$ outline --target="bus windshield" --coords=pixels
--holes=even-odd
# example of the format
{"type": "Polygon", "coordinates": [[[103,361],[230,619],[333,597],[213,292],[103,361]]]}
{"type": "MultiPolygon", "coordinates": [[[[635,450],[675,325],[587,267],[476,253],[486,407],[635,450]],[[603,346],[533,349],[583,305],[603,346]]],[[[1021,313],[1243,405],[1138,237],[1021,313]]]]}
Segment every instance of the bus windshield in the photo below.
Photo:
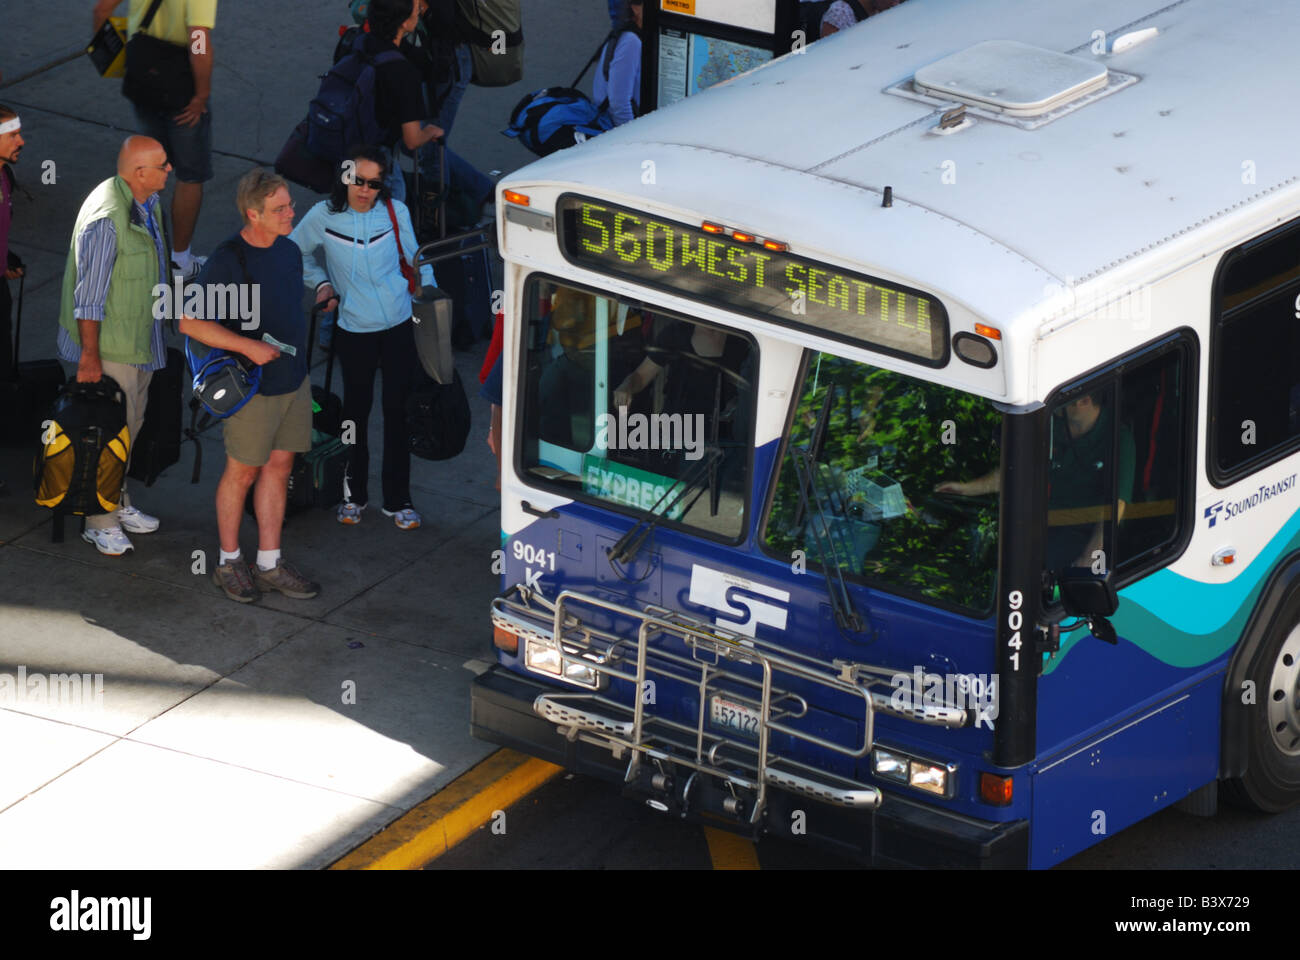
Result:
{"type": "Polygon", "coordinates": [[[991,611],[997,562],[997,479],[1001,415],[989,401],[954,389],[824,353],[812,353],[807,364],[765,533],[768,550],[809,563],[837,565],[845,577],[975,614],[991,611]],[[984,478],[984,483],[957,495],[937,490],[971,478],[984,478]]]}
{"type": "Polygon", "coordinates": [[[738,540],[744,528],[757,350],[747,336],[578,287],[536,277],[528,285],[522,398],[522,468],[536,484],[578,499],[589,498],[665,518],[731,540],[738,540]]]}

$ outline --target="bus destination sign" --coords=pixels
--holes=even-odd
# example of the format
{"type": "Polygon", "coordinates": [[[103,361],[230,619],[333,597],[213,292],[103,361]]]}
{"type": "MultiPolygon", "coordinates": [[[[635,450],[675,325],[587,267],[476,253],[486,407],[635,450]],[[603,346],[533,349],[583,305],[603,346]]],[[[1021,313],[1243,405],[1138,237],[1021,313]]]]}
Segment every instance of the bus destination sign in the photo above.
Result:
{"type": "Polygon", "coordinates": [[[574,264],[786,326],[802,328],[844,342],[865,346],[939,367],[946,360],[947,316],[941,301],[925,293],[824,263],[777,251],[603,202],[566,194],[557,205],[562,252],[574,264]]]}

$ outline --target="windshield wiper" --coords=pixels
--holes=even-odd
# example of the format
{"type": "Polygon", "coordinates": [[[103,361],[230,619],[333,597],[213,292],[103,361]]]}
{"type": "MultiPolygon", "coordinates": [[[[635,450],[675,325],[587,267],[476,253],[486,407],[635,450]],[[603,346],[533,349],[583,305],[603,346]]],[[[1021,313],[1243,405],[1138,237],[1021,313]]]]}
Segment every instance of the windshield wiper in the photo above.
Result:
{"type": "MultiPolygon", "coordinates": [[[[800,494],[799,516],[808,515],[807,527],[812,533],[813,542],[818,554],[836,622],[841,629],[857,633],[867,632],[869,624],[857,611],[849,593],[840,562],[840,552],[836,548],[835,532],[840,530],[827,518],[835,514],[847,517],[846,503],[838,490],[824,488],[817,477],[818,464],[813,460],[807,449],[793,446],[788,451],[795,469],[800,494]],[[810,509],[810,496],[815,509],[810,509]]],[[[845,554],[851,555],[846,547],[845,554]]]]}
{"type": "Polygon", "coordinates": [[[681,512],[684,516],[707,490],[713,493],[712,499],[716,515],[717,492],[717,465],[722,456],[722,451],[716,444],[704,447],[700,461],[688,472],[674,482],[648,511],[648,519],[644,516],[618,540],[609,551],[608,556],[611,562],[626,564],[632,561],[661,519],[668,515],[693,492],[694,496],[681,512]]]}
{"type": "MultiPolygon", "coordinates": [[[[835,384],[831,381],[827,386],[827,392],[805,450],[810,461],[816,463],[824,446],[829,415],[834,403],[835,384]]],[[[807,502],[806,497],[807,485],[804,479],[799,478],[800,500],[793,519],[793,524],[796,528],[802,525],[805,515],[807,502]]]]}

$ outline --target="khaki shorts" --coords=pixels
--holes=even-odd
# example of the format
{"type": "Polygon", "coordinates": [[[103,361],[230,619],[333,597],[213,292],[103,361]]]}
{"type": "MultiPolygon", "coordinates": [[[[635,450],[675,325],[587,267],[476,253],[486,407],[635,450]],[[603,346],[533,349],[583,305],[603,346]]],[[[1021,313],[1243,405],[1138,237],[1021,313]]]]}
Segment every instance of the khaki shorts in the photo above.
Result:
{"type": "Polygon", "coordinates": [[[272,450],[283,450],[297,453],[310,451],[313,413],[310,380],[305,378],[297,391],[274,396],[254,395],[243,408],[223,422],[223,438],[227,455],[246,466],[260,467],[266,464],[272,450]]]}

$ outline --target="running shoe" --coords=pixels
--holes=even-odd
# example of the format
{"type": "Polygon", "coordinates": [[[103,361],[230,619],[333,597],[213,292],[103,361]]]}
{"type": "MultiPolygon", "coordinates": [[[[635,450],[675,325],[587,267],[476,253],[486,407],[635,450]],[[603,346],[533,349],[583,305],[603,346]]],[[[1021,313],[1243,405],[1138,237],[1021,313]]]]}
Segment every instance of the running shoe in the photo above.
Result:
{"type": "Polygon", "coordinates": [[[396,511],[381,510],[385,516],[394,518],[394,522],[398,529],[409,530],[418,528],[421,524],[421,516],[409,505],[396,511]]]}
{"type": "Polygon", "coordinates": [[[353,525],[359,524],[362,520],[362,512],[366,505],[346,501],[339,504],[337,511],[337,519],[340,524],[353,525]]]}
{"type": "Polygon", "coordinates": [[[118,510],[117,515],[121,527],[130,533],[145,534],[155,532],[159,527],[160,523],[157,518],[144,513],[134,506],[128,506],[118,510]]]}
{"type": "Polygon", "coordinates": [[[121,556],[129,551],[133,551],[133,545],[120,526],[103,529],[97,529],[87,528],[82,534],[82,540],[95,545],[99,552],[108,556],[121,556]]]}

